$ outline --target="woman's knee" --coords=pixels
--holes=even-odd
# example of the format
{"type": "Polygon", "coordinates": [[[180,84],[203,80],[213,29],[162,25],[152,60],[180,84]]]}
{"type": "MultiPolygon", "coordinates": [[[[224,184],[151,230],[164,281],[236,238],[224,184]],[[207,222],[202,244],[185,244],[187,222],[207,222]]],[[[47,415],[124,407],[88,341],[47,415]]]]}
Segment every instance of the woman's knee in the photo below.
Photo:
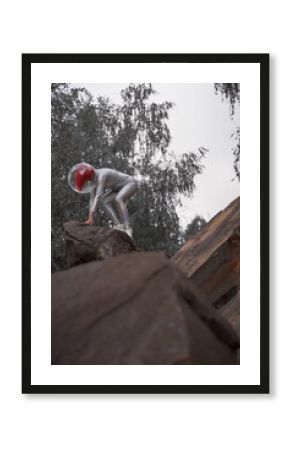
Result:
{"type": "Polygon", "coordinates": [[[125,203],[123,199],[121,193],[119,196],[119,194],[114,198],[114,202],[116,206],[123,206],[125,203]]]}

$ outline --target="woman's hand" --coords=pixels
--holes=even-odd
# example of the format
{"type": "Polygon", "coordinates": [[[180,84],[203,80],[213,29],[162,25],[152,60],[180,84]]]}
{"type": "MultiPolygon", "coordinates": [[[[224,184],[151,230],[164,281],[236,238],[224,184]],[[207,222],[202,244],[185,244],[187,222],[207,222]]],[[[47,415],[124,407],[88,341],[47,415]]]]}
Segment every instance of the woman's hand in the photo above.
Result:
{"type": "Polygon", "coordinates": [[[88,219],[83,223],[90,225],[94,224],[93,223],[93,215],[94,214],[90,213],[88,219]]]}

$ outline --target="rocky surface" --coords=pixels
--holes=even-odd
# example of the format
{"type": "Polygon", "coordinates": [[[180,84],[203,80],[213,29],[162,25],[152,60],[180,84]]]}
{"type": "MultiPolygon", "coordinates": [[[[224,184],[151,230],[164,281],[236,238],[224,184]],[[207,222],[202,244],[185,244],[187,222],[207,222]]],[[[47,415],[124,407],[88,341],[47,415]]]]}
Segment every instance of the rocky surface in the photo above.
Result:
{"type": "MultiPolygon", "coordinates": [[[[224,318],[209,304],[201,302],[194,289],[194,284],[183,275],[162,253],[140,252],[133,252],[100,261],[91,262],[52,275],[52,364],[237,364],[236,354],[239,342],[236,334],[224,318]]],[[[83,227],[84,233],[90,233],[91,227],[83,227]]],[[[132,244],[126,240],[128,248],[132,244]]],[[[74,239],[72,245],[78,246],[74,239]]]]}
{"type": "Polygon", "coordinates": [[[205,302],[212,305],[222,313],[239,333],[240,303],[239,293],[240,289],[240,199],[236,198],[229,206],[219,213],[183,246],[171,260],[194,284],[196,291],[201,299],[205,302]]]}
{"type": "Polygon", "coordinates": [[[238,291],[236,295],[231,298],[229,302],[228,302],[222,307],[220,311],[223,316],[228,320],[239,336],[240,332],[240,291],[238,291]]]}
{"type": "Polygon", "coordinates": [[[87,262],[106,259],[110,257],[131,252],[136,250],[133,240],[124,232],[103,227],[99,227],[92,225],[88,225],[75,221],[71,221],[64,224],[65,255],[66,267],[69,268],[87,262]]]}

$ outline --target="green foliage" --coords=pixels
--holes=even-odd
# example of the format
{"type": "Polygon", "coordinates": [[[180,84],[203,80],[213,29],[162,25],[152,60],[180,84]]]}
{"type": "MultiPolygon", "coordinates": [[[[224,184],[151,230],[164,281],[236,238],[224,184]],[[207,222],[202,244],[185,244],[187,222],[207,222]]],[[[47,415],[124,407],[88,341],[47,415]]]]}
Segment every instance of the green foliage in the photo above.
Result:
{"type": "Polygon", "coordinates": [[[196,215],[194,219],[190,222],[186,228],[184,233],[184,237],[185,241],[189,239],[194,236],[197,232],[199,232],[206,223],[206,220],[202,217],[198,215],[196,215]]]}
{"type": "Polygon", "coordinates": [[[235,132],[231,135],[235,140],[236,144],[235,145],[232,149],[234,157],[234,164],[233,164],[236,175],[236,176],[240,181],[240,129],[241,128],[237,127],[235,132]]]}
{"type": "MultiPolygon", "coordinates": [[[[221,95],[223,102],[224,99],[230,103],[230,116],[233,117],[236,109],[236,105],[240,103],[240,83],[215,83],[215,93],[221,95]]],[[[234,157],[234,161],[233,165],[236,176],[240,181],[240,129],[241,128],[237,127],[235,132],[230,136],[235,138],[236,144],[232,149],[234,157]]]]}
{"type": "MultiPolygon", "coordinates": [[[[52,270],[61,269],[62,229],[63,222],[74,219],[85,220],[88,210],[88,199],[86,195],[78,195],[69,188],[67,181],[67,175],[71,167],[82,160],[96,167],[109,167],[123,171],[143,180],[140,190],[128,204],[129,211],[134,232],[134,238],[138,246],[144,250],[165,249],[169,255],[173,255],[183,241],[176,209],[181,194],[191,195],[195,188],[194,177],[202,172],[203,167],[201,163],[207,150],[203,147],[194,152],[185,153],[178,159],[167,151],[171,138],[167,122],[170,110],[174,105],[170,102],[158,103],[150,102],[150,98],[155,92],[151,84],[131,84],[121,92],[122,105],[112,104],[107,98],[101,97],[93,99],[90,93],[84,89],[75,89],[66,84],[53,84],[51,89],[52,159],[52,270]]],[[[106,226],[107,222],[100,208],[95,215],[97,225],[106,226]]]]}
{"type": "Polygon", "coordinates": [[[235,107],[237,103],[240,103],[240,84],[238,83],[216,83],[214,84],[215,88],[215,92],[216,94],[220,94],[222,98],[222,100],[226,100],[229,101],[230,105],[230,112],[231,116],[233,116],[235,112],[235,107]]]}

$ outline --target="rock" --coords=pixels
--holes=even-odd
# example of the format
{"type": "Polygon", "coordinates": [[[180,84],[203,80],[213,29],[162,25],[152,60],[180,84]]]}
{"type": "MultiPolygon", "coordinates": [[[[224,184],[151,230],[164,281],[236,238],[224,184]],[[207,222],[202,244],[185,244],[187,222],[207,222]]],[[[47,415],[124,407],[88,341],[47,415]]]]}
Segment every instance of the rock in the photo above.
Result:
{"type": "Polygon", "coordinates": [[[124,232],[117,230],[89,225],[75,221],[71,221],[64,224],[65,254],[66,266],[68,268],[87,262],[98,260],[103,260],[110,257],[131,252],[136,250],[133,240],[124,232]]]}
{"type": "Polygon", "coordinates": [[[192,284],[178,269],[173,266],[163,253],[133,252],[102,261],[88,263],[52,275],[52,364],[224,364],[237,364],[236,351],[239,345],[239,341],[234,331],[224,318],[212,306],[202,303],[196,296],[192,284]]]}
{"type": "Polygon", "coordinates": [[[220,309],[221,314],[228,320],[238,335],[240,335],[240,290],[235,296],[220,309]]]}
{"type": "Polygon", "coordinates": [[[239,301],[240,279],[240,199],[236,198],[229,206],[219,213],[209,222],[181,248],[171,260],[187,277],[191,279],[201,298],[221,311],[233,325],[238,332],[239,330],[239,301]]]}

